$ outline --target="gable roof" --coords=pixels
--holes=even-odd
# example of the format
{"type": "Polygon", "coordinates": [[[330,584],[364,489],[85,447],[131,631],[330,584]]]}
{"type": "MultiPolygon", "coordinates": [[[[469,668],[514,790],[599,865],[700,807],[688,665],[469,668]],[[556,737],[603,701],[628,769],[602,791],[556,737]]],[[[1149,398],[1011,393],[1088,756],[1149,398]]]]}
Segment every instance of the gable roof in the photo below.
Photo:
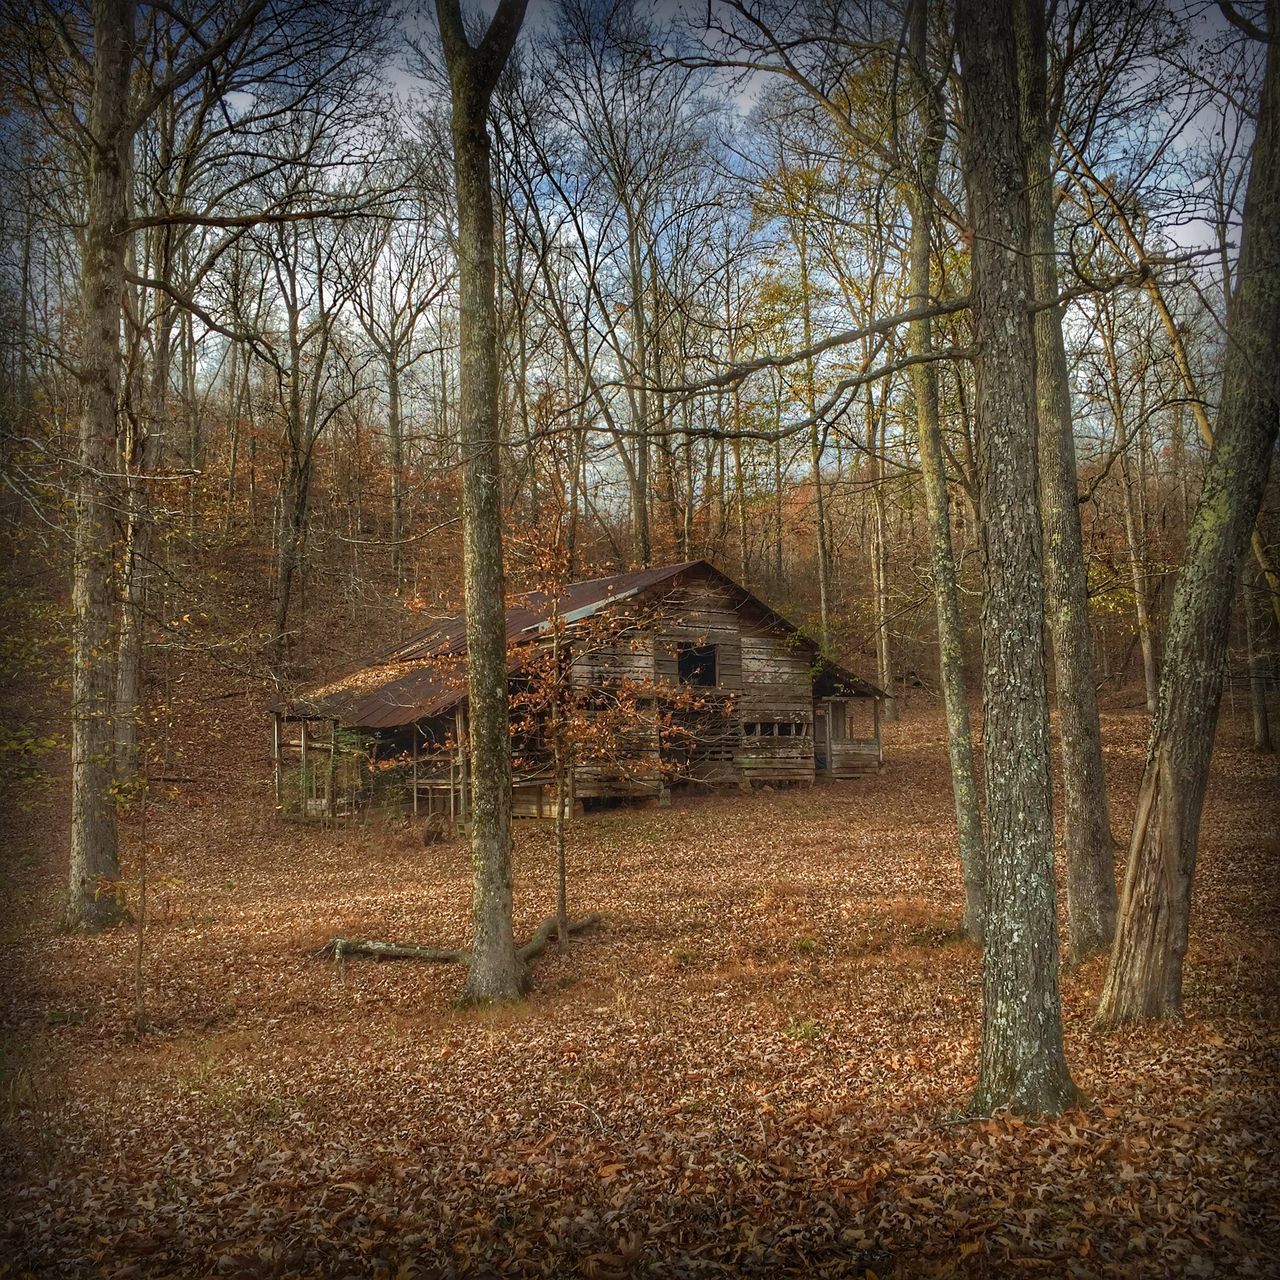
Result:
{"type": "MultiPolygon", "coordinates": [[[[438,620],[412,636],[376,654],[344,676],[305,692],[290,709],[294,714],[334,719],[345,726],[369,729],[396,728],[440,715],[466,701],[466,614],[438,620]]],[[[752,604],[787,634],[800,636],[798,628],[705,560],[692,560],[571,583],[559,596],[558,611],[568,625],[590,617],[621,600],[634,597],[692,572],[712,577],[752,604]]],[[[506,643],[510,653],[509,672],[515,674],[523,664],[518,649],[522,642],[532,641],[548,627],[555,598],[540,591],[520,595],[506,611],[506,643]]],[[[815,653],[815,676],[833,690],[863,697],[884,697],[882,691],[820,655],[811,640],[815,653]]]]}

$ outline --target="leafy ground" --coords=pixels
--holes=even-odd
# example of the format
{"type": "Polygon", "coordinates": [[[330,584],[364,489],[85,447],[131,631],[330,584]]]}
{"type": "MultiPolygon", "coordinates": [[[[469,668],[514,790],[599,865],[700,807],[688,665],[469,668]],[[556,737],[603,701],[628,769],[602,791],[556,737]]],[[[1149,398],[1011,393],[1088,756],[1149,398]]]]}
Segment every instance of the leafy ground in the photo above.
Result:
{"type": "MultiPolygon", "coordinates": [[[[1274,1275],[1280,1252],[1277,1131],[1277,766],[1246,751],[1240,726],[1224,723],[1205,823],[1184,1025],[1098,1035],[1089,1022],[1104,970],[1099,960],[1063,976],[1070,1061],[1092,1105],[1052,1123],[967,1119],[961,1111],[974,1081],[981,958],[954,934],[960,899],[940,717],[917,707],[889,732],[887,768],[876,780],[681,802],[668,811],[619,811],[575,825],[571,855],[575,903],[607,914],[607,928],[537,961],[535,994],[522,1008],[486,1013],[456,1011],[457,968],[353,961],[342,971],[312,954],[334,933],[455,944],[466,940],[467,858],[461,846],[423,850],[401,826],[327,832],[280,824],[272,814],[263,725],[232,699],[208,705],[171,770],[184,780],[152,805],[151,911],[145,949],[146,1036],[134,1038],[135,933],[69,939],[54,929],[65,833],[63,788],[51,783],[6,819],[15,836],[5,889],[0,1274],[79,1275],[867,1275],[1274,1275]]],[[[527,936],[551,900],[549,833],[531,823],[518,831],[518,930],[527,936]]],[[[1117,832],[1125,830],[1142,755],[1143,717],[1116,711],[1105,720],[1117,832]]]]}

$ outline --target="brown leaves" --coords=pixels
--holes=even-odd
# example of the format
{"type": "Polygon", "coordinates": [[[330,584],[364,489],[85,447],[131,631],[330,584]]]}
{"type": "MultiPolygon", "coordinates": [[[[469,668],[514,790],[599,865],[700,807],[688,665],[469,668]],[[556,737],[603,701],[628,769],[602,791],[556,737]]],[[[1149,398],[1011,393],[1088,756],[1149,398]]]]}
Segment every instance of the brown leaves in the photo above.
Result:
{"type": "MultiPolygon", "coordinates": [[[[134,1268],[134,1274],[459,1276],[481,1274],[900,1276],[1264,1274],[1280,1244],[1275,1126],[1277,1023],[1266,989],[1277,921],[1271,900],[1241,888],[1263,876],[1269,813],[1226,776],[1211,797],[1187,1025],[1099,1036],[1090,1029],[1094,968],[1065,973],[1069,1059],[1095,1105],[1051,1122],[959,1117],[973,1084],[981,965],[975,948],[946,941],[961,902],[939,721],[907,713],[881,778],[796,792],[682,799],[671,810],[613,811],[575,825],[575,901],[608,914],[610,930],[544,952],[527,1006],[484,1013],[455,1010],[456,975],[430,965],[350,964],[344,976],[305,957],[336,930],[363,936],[467,940],[469,897],[466,851],[454,845],[425,850],[378,826],[327,833],[262,816],[269,791],[238,756],[200,808],[157,802],[154,819],[173,880],[148,936],[149,1036],[130,1041],[129,937],[65,938],[38,917],[4,1000],[5,1024],[35,1069],[10,1078],[0,1255],[38,1273],[134,1268]]],[[[550,901],[552,845],[541,825],[517,826],[517,935],[527,937],[550,901]]],[[[1111,741],[1139,741],[1138,717],[1107,723],[1111,741]]],[[[1115,771],[1123,804],[1141,752],[1115,771]]]]}

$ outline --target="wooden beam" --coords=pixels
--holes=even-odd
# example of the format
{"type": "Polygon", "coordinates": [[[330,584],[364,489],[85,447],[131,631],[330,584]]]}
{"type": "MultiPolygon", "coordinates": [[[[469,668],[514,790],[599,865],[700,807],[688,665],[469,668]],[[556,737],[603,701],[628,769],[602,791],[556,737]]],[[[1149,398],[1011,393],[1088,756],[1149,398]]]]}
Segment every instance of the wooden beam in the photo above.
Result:
{"type": "Polygon", "coordinates": [[[336,771],[338,732],[339,727],[338,722],[335,718],[331,723],[330,749],[327,779],[327,808],[330,825],[336,825],[336,771]]]}
{"type": "Polygon", "coordinates": [[[308,770],[308,735],[307,728],[308,722],[306,718],[299,720],[301,733],[300,744],[300,767],[301,771],[300,780],[301,816],[306,820],[310,815],[310,802],[311,781],[308,770]]]}
{"type": "Polygon", "coordinates": [[[282,754],[282,735],[281,718],[279,713],[273,713],[273,767],[275,800],[277,809],[281,809],[283,805],[282,754]]]}
{"type": "Polygon", "coordinates": [[[455,723],[460,774],[459,789],[460,820],[466,822],[468,818],[469,803],[468,788],[468,757],[465,747],[465,721],[462,709],[459,705],[455,712],[455,723]]]}

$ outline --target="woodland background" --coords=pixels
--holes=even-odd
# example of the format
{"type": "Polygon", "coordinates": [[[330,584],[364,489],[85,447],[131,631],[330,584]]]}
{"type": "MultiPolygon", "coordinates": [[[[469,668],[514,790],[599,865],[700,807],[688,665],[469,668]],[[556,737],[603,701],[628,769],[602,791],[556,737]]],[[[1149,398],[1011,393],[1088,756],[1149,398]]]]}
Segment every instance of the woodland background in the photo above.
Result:
{"type": "MultiPolygon", "coordinates": [[[[966,920],[942,689],[958,677],[984,763],[983,569],[992,549],[975,367],[973,137],[948,7],[860,2],[646,6],[611,0],[534,3],[488,103],[496,239],[497,469],[508,589],[541,585],[551,547],[569,578],[705,556],[893,695],[885,773],[867,783],[679,803],[668,814],[613,813],[574,828],[573,894],[607,929],[540,959],[531,1003],[461,1012],[446,970],[322,962],[315,954],[332,934],[435,940],[465,937],[470,876],[461,843],[430,850],[400,826],[321,831],[282,824],[271,798],[267,705],[462,606],[463,392],[459,379],[460,248],[448,80],[432,15],[371,2],[79,6],[0,0],[4,196],[0,204],[0,414],[5,822],[14,837],[4,880],[6,1227],[0,1267],[31,1273],[464,1274],[495,1264],[517,1273],[794,1274],[1267,1274],[1276,1253],[1276,769],[1271,747],[1280,629],[1260,564],[1275,565],[1280,504],[1273,467],[1209,685],[1223,688],[1223,720],[1203,825],[1185,988],[1187,1020],[1104,1033],[1092,1023],[1108,958],[1085,947],[1062,976],[1063,1021],[1081,1105],[1042,1123],[963,1115],[979,1055],[983,961],[966,920]],[[121,856],[115,900],[131,924],[93,937],[62,932],[68,851],[103,815],[67,807],[67,787],[103,800],[121,856]],[[124,267],[97,313],[86,279],[122,240],[124,267]],[[935,372],[941,471],[928,464],[925,365],[935,372]],[[67,760],[90,706],[97,747],[67,760]],[[913,283],[913,231],[924,228],[928,261],[913,283]],[[940,508],[952,555],[938,559],[940,508]]],[[[1224,395],[1246,188],[1275,6],[1078,2],[1048,11],[1044,99],[1052,126],[1053,218],[1092,664],[1120,874],[1165,665],[1165,637],[1224,395]]],[[[523,823],[515,832],[517,921],[525,932],[545,913],[553,867],[547,832],[523,823]]]]}

